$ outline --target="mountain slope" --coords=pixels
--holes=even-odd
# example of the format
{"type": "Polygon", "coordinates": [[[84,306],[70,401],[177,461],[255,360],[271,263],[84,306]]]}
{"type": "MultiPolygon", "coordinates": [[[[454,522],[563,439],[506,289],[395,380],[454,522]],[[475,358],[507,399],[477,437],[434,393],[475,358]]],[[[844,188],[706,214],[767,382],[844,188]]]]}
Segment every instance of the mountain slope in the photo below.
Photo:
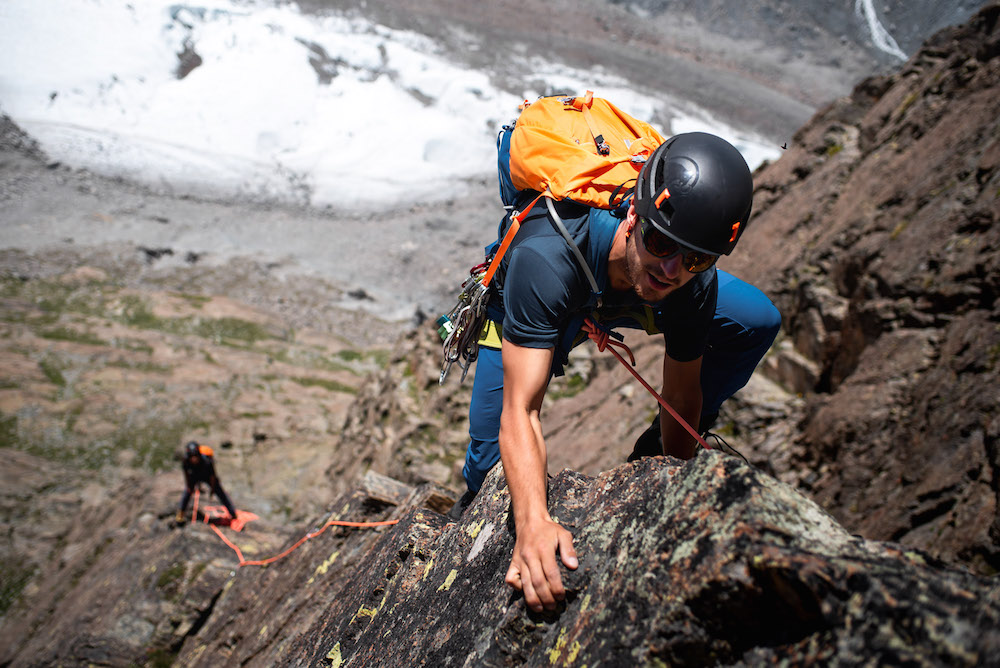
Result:
{"type": "Polygon", "coordinates": [[[774,297],[785,317],[783,354],[771,364],[792,390],[806,394],[808,409],[798,428],[796,459],[789,467],[801,469],[804,489],[855,531],[874,538],[899,540],[988,572],[1000,569],[1000,539],[997,498],[1000,489],[1000,418],[998,414],[1000,343],[1000,120],[995,110],[1000,91],[1000,5],[992,3],[963,27],[946,30],[933,37],[898,73],[861,82],[851,95],[827,106],[795,136],[782,160],[756,174],[756,214],[738,252],[724,265],[761,286],[774,297]]]}

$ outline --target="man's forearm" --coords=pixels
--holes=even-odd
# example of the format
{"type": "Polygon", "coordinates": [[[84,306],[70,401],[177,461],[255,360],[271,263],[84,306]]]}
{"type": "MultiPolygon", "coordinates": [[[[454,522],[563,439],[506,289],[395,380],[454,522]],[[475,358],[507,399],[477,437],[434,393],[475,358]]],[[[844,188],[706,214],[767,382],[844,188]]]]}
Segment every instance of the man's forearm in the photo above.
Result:
{"type": "MultiPolygon", "coordinates": [[[[684,459],[689,459],[693,457],[696,451],[697,442],[693,436],[671,415],[666,410],[660,410],[660,421],[663,450],[664,454],[684,459]]],[[[700,395],[693,396],[674,397],[672,402],[667,398],[668,403],[684,418],[693,429],[697,430],[699,425],[702,401],[700,395]]]]}
{"type": "Polygon", "coordinates": [[[499,437],[501,457],[514,512],[515,525],[519,526],[533,518],[548,518],[546,491],[546,480],[547,460],[544,441],[541,436],[541,428],[537,418],[517,410],[514,415],[508,415],[506,411],[501,417],[501,425],[499,437]]]}

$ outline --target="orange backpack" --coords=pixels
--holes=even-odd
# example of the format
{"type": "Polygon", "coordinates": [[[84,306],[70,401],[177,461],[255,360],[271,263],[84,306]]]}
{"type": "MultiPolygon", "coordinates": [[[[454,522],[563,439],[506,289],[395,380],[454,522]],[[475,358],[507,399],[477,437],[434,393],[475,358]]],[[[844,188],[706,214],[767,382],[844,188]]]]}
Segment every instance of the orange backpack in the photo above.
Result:
{"type": "Polygon", "coordinates": [[[628,115],[607,100],[595,97],[590,90],[582,97],[547,97],[524,105],[513,126],[507,126],[498,142],[501,195],[506,205],[512,205],[519,191],[536,191],[558,201],[566,198],[591,207],[615,208],[628,192],[646,160],[664,139],[653,127],[628,115]]]}
{"type": "Polygon", "coordinates": [[[647,159],[665,139],[653,127],[628,115],[607,100],[594,97],[590,90],[582,97],[545,97],[533,103],[525,102],[520,115],[513,124],[504,127],[498,138],[498,173],[501,197],[505,206],[512,210],[525,191],[533,191],[539,194],[520,211],[513,211],[510,226],[483,277],[482,284],[487,286],[525,216],[542,197],[546,197],[552,219],[579,262],[595,294],[599,297],[597,285],[579,250],[573,242],[551,204],[552,200],[568,199],[588,206],[609,209],[622,205],[647,159]]]}

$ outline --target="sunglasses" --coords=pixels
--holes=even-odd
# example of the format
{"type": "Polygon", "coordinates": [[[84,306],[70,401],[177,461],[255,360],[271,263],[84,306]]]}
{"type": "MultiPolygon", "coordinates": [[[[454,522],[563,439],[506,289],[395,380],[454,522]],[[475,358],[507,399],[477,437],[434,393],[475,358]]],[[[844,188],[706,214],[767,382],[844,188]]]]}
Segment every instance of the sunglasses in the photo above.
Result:
{"type": "Polygon", "coordinates": [[[687,248],[659,231],[648,219],[639,217],[640,235],[645,249],[652,255],[659,258],[666,258],[671,257],[679,253],[682,254],[682,267],[691,273],[701,273],[710,268],[717,260],[718,256],[687,248]]]}

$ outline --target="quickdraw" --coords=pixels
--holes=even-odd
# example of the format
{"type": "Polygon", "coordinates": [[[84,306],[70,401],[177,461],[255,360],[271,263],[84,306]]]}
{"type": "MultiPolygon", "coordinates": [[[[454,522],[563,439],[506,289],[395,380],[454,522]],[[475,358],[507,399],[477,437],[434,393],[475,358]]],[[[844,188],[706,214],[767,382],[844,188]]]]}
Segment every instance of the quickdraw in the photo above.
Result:
{"type": "Polygon", "coordinates": [[[456,306],[447,314],[440,317],[437,322],[443,341],[443,362],[438,384],[443,385],[452,365],[457,363],[462,370],[460,383],[464,381],[470,367],[477,360],[480,336],[486,319],[486,309],[489,299],[489,291],[484,281],[489,263],[485,262],[471,268],[469,277],[463,282],[456,306]]]}

